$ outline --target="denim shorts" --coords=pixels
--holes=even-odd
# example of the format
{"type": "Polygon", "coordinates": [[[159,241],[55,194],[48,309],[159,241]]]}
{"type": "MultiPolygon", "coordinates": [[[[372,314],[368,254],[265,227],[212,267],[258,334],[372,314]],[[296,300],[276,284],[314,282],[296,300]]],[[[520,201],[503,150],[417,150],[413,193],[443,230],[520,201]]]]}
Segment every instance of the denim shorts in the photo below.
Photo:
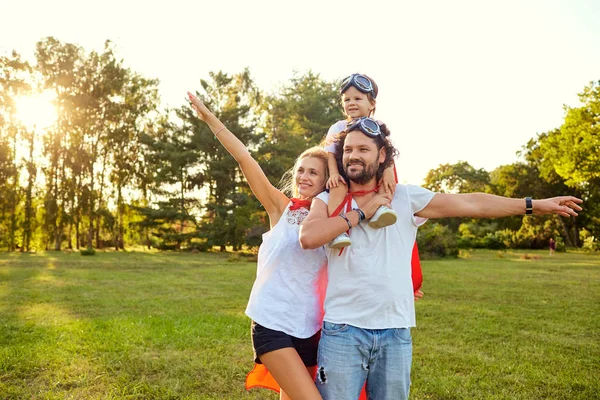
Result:
{"type": "Polygon", "coordinates": [[[265,327],[252,321],[251,332],[254,354],[254,362],[258,364],[263,364],[258,357],[272,351],[290,347],[297,351],[305,366],[310,367],[317,365],[317,357],[318,345],[320,337],[320,331],[308,338],[297,338],[280,331],[273,330],[265,327]]]}

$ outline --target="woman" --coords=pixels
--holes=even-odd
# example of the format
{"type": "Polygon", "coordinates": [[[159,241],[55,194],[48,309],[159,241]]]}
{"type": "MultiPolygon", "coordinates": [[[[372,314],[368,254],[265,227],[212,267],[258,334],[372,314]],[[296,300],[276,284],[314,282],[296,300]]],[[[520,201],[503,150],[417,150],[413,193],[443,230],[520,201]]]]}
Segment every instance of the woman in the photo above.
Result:
{"type": "Polygon", "coordinates": [[[307,215],[312,199],[323,190],[328,177],[326,151],[317,147],[306,150],[296,160],[291,181],[295,198],[290,199],[271,184],[257,162],[253,159],[243,143],[220,122],[197,97],[188,92],[189,98],[200,119],[207,123],[214,135],[237,161],[252,191],[268,213],[271,230],[264,235],[258,258],[257,277],[252,289],[246,313],[252,320],[252,341],[257,365],[253,373],[265,372],[263,363],[281,388],[281,399],[321,399],[313,379],[316,368],[316,357],[322,317],[322,295],[324,287],[326,258],[324,248],[302,250],[298,241],[300,223],[307,215]]]}

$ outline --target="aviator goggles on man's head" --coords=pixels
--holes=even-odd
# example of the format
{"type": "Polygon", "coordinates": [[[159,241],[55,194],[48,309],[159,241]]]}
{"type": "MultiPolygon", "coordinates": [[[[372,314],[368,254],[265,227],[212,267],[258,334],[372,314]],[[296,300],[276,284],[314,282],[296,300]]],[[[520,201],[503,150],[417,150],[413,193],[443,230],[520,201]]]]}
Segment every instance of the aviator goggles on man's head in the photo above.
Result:
{"type": "Polygon", "coordinates": [[[359,130],[368,136],[372,138],[380,137],[385,141],[385,136],[381,129],[379,124],[374,119],[367,117],[360,117],[362,118],[355,119],[347,123],[346,131],[349,132],[356,130],[359,130]]]}
{"type": "Polygon", "coordinates": [[[360,91],[364,93],[371,94],[372,98],[376,98],[376,95],[373,83],[367,76],[360,74],[353,74],[343,79],[340,90],[340,94],[342,94],[351,86],[353,86],[360,91]]]}

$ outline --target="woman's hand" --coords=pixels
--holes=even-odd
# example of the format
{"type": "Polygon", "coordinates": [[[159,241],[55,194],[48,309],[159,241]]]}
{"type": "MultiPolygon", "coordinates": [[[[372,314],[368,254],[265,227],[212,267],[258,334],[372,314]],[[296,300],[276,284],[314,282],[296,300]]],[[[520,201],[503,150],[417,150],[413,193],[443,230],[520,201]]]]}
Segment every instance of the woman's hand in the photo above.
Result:
{"type": "Polygon", "coordinates": [[[189,99],[190,100],[192,104],[191,105],[198,115],[199,118],[204,121],[207,122],[207,120],[212,114],[200,99],[191,93],[187,92],[189,99]]]}

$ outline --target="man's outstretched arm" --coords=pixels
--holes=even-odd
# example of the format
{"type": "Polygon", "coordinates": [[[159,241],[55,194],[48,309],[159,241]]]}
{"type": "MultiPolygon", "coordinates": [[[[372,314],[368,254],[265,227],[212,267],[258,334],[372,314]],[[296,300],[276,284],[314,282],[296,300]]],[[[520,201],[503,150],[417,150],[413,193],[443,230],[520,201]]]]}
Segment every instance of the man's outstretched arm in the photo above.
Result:
{"type": "MultiPolygon", "coordinates": [[[[461,217],[492,218],[526,214],[526,199],[510,198],[483,193],[453,194],[437,193],[424,209],[415,214],[420,217],[429,218],[461,217]]],[[[537,215],[550,214],[557,214],[563,216],[578,216],[577,211],[583,210],[579,205],[582,200],[572,196],[560,196],[551,198],[538,200],[532,200],[532,213],[537,215]]]]}

